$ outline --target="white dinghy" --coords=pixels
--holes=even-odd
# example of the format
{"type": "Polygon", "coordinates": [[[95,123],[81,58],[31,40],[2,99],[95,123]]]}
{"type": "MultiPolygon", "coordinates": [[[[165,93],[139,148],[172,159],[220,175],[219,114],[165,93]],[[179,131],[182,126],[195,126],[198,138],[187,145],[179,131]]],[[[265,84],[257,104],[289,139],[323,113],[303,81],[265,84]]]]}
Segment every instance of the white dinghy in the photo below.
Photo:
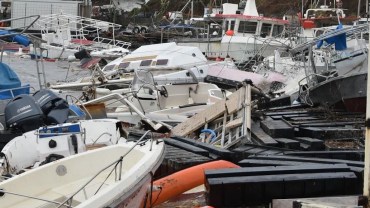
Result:
{"type": "Polygon", "coordinates": [[[148,131],[137,143],[127,142],[90,151],[59,160],[29,171],[0,183],[0,201],[1,207],[13,208],[52,207],[59,207],[63,208],[70,207],[86,208],[103,207],[139,207],[144,204],[146,195],[152,179],[151,177],[154,171],[158,168],[162,161],[164,156],[164,143],[160,141],[147,140],[143,141],[148,131]]]}

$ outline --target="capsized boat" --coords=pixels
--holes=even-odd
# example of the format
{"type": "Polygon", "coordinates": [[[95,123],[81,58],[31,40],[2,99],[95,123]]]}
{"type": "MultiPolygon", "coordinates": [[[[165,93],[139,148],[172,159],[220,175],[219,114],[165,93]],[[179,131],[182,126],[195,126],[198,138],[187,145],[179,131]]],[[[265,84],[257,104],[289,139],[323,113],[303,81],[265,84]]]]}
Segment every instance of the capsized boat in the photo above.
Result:
{"type": "Polygon", "coordinates": [[[144,141],[145,135],[137,143],[129,142],[120,143],[112,146],[97,149],[79,154],[56,161],[26,172],[4,181],[0,185],[0,202],[1,206],[10,208],[29,207],[74,207],[78,208],[119,207],[139,207],[145,204],[145,196],[152,180],[152,176],[163,160],[165,150],[163,141],[159,140],[155,141],[151,139],[144,141]]]}
{"type": "Polygon", "coordinates": [[[84,77],[69,83],[59,83],[49,86],[54,89],[65,89],[80,90],[85,86],[108,85],[121,87],[123,86],[127,87],[132,81],[134,77],[134,71],[137,69],[144,69],[150,71],[155,76],[160,76],[159,79],[172,83],[177,82],[182,82],[193,79],[185,69],[190,69],[200,79],[206,77],[207,59],[197,47],[179,46],[172,42],[170,43],[157,44],[142,46],[126,56],[118,58],[110,62],[102,69],[96,66],[94,75],[88,77],[84,77]],[[201,68],[196,68],[200,66],[204,66],[201,68]]]}

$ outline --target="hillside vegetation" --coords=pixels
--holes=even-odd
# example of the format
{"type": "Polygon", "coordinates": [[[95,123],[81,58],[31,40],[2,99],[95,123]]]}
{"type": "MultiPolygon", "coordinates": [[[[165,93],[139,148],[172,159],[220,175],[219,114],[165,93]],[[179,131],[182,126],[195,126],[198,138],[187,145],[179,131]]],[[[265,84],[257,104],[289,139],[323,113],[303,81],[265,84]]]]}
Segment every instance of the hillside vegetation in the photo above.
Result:
{"type": "MultiPolygon", "coordinates": [[[[288,12],[299,12],[301,9],[301,0],[256,0],[257,10],[258,8],[259,13],[265,16],[281,17],[288,12]]],[[[151,0],[144,9],[153,11],[178,11],[182,9],[189,0],[151,0]]],[[[349,9],[346,12],[347,15],[357,15],[358,1],[354,0],[343,0],[343,8],[349,9]]],[[[215,0],[198,0],[194,0],[194,11],[195,15],[201,16],[203,13],[204,6],[209,6],[210,2],[215,2],[215,0]]],[[[361,14],[365,14],[365,1],[363,0],[361,3],[361,14]]],[[[311,1],[309,0],[304,0],[304,6],[306,10],[308,8],[311,1]]],[[[223,3],[229,2],[230,3],[239,3],[241,0],[224,0],[223,3]]],[[[185,15],[190,13],[190,5],[184,11],[185,15]]],[[[220,0],[216,0],[216,1],[219,6],[221,2],[220,0]]],[[[324,1],[322,0],[322,4],[324,1]]],[[[329,0],[326,1],[329,2],[329,0]]]]}

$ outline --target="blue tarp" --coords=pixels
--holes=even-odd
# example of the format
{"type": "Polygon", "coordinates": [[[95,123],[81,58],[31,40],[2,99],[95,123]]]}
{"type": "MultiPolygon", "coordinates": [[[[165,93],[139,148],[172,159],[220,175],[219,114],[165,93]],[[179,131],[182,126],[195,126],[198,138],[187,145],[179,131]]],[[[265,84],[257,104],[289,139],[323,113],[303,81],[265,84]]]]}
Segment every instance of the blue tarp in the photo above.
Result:
{"type": "Polygon", "coordinates": [[[29,85],[21,86],[21,82],[17,75],[7,64],[0,62],[0,100],[6,99],[10,99],[18,95],[23,94],[29,94],[30,92],[30,87],[29,85]]]}
{"type": "MultiPolygon", "coordinates": [[[[13,35],[6,38],[10,39],[10,41],[16,42],[26,47],[29,46],[29,45],[31,42],[28,37],[27,37],[23,35],[17,34],[18,35],[13,35]]],[[[14,32],[6,30],[0,30],[0,35],[6,35],[14,33],[14,32]]]]}
{"type": "MultiPolygon", "coordinates": [[[[317,46],[317,48],[320,48],[324,43],[324,42],[330,45],[331,44],[335,44],[335,50],[343,50],[347,49],[346,38],[346,34],[344,33],[342,34],[337,35],[333,37],[332,37],[322,40],[318,41],[317,46]]],[[[338,30],[343,28],[343,26],[344,25],[340,24],[335,28],[338,30]]]]}
{"type": "Polygon", "coordinates": [[[0,90],[15,88],[21,87],[21,82],[17,75],[7,64],[0,62],[0,90]]]}

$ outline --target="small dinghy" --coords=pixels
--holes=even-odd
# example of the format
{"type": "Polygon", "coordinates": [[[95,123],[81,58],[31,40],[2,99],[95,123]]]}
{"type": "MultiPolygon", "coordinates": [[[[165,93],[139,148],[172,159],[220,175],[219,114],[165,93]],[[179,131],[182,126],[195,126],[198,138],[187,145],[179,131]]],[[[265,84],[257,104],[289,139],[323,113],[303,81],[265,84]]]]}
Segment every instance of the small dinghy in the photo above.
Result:
{"type": "Polygon", "coordinates": [[[124,142],[114,145],[89,151],[56,161],[26,172],[4,181],[0,185],[0,201],[1,207],[13,208],[28,207],[26,208],[39,207],[59,207],[63,208],[72,207],[84,208],[105,207],[139,207],[144,205],[146,195],[152,179],[152,175],[162,162],[164,155],[164,143],[160,140],[155,141],[151,139],[144,141],[148,132],[136,143],[130,142],[124,142]]]}

